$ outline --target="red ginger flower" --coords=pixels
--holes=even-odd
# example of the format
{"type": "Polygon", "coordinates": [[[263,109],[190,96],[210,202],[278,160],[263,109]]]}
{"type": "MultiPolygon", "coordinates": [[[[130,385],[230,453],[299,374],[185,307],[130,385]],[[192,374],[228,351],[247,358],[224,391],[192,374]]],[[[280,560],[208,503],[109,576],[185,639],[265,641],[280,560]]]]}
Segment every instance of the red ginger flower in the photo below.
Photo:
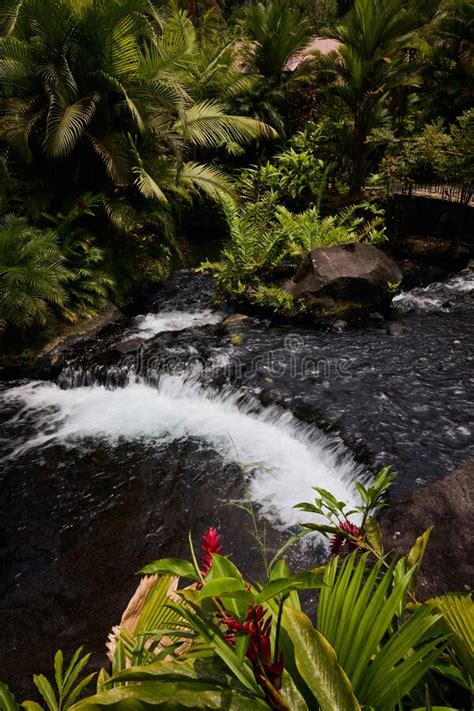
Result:
{"type": "Polygon", "coordinates": [[[202,552],[201,573],[203,577],[207,574],[212,565],[212,555],[221,553],[223,549],[221,543],[221,537],[216,528],[210,527],[204,533],[202,537],[201,548],[202,552]]]}
{"type": "Polygon", "coordinates": [[[272,655],[270,638],[272,619],[270,615],[264,622],[266,612],[262,605],[255,607],[250,605],[246,619],[243,623],[231,617],[221,620],[227,628],[225,636],[226,641],[231,644],[235,643],[235,634],[240,633],[246,634],[249,638],[246,656],[252,664],[256,681],[261,685],[263,680],[262,670],[268,679],[277,690],[281,688],[281,678],[284,666],[283,653],[281,653],[278,660],[272,662],[272,655]]]}
{"type": "MultiPolygon", "coordinates": [[[[332,555],[344,554],[355,547],[355,543],[349,539],[339,534],[334,534],[331,539],[330,546],[330,551],[332,555]]],[[[364,535],[363,531],[358,526],[347,520],[338,522],[339,528],[349,534],[361,540],[363,539],[364,535]]]]}

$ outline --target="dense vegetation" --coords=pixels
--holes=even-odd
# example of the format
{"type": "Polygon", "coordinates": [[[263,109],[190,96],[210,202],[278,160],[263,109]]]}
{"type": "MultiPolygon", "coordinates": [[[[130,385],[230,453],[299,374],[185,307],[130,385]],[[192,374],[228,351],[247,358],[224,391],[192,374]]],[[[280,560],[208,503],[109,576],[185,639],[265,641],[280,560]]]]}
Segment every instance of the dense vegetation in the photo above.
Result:
{"type": "MultiPolygon", "coordinates": [[[[155,561],[141,570],[144,576],[119,625],[114,628],[107,644],[112,670],[101,669],[97,675],[82,672],[89,658],[79,648],[66,669],[61,651],[55,655],[55,688],[43,674],[33,679],[46,707],[28,700],[22,704],[27,711],[97,711],[103,709],[204,709],[304,711],[310,709],[353,711],[452,708],[446,696],[467,697],[472,684],[474,649],[472,639],[473,602],[468,594],[450,594],[419,602],[416,596],[416,583],[431,530],[419,537],[405,557],[389,561],[374,514],[382,505],[393,476],[384,468],[368,489],[359,483],[360,505],[352,510],[321,488],[314,503],[298,504],[300,510],[323,517],[320,524],[309,523],[270,559],[263,540],[256,537],[262,552],[266,577],[258,582],[246,580],[223,551],[222,537],[214,527],[207,530],[202,539],[200,565],[191,543],[191,561],[168,558],[155,561]],[[331,538],[331,561],[311,571],[292,573],[283,557],[288,545],[315,529],[331,538]],[[304,613],[299,595],[303,591],[319,592],[317,610],[304,613]],[[97,693],[78,701],[78,697],[96,676],[97,693]]],[[[18,705],[7,686],[0,684],[0,702],[4,711],[18,711],[18,705]]]]}
{"type": "Polygon", "coordinates": [[[3,0],[0,9],[0,136],[2,224],[0,228],[0,321],[2,330],[27,336],[64,319],[72,321],[93,315],[111,298],[122,305],[149,286],[167,278],[173,256],[185,258],[179,226],[181,214],[194,208],[197,200],[219,200],[228,219],[231,239],[216,270],[228,294],[239,295],[250,274],[251,293],[279,308],[288,298],[258,270],[301,256],[308,247],[380,238],[382,213],[361,195],[368,185],[420,181],[473,182],[473,5],[467,0],[358,0],[354,3],[275,0],[224,7],[217,2],[191,1],[182,5],[140,0],[3,0]],[[314,35],[331,39],[333,51],[320,53],[314,35]],[[363,207],[348,216],[347,205],[363,202],[363,207]],[[263,239],[255,245],[255,233],[262,228],[263,239]]]}

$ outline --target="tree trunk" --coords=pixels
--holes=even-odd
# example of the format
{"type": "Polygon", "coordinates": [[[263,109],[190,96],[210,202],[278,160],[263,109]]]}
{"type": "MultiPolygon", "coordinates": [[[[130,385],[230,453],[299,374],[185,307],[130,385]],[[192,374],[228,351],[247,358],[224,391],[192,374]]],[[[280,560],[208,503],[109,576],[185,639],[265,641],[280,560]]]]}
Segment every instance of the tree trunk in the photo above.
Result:
{"type": "Polygon", "coordinates": [[[353,169],[350,190],[350,195],[356,195],[360,193],[364,185],[367,153],[367,146],[366,142],[367,136],[367,124],[363,111],[359,108],[355,111],[354,126],[354,141],[353,164],[353,169]]]}

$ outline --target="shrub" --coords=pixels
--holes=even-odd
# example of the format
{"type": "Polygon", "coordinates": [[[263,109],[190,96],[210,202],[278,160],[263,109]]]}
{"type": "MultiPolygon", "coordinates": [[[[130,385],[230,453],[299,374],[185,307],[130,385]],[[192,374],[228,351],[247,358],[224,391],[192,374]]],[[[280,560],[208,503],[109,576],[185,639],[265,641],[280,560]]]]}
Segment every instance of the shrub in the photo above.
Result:
{"type": "Polygon", "coordinates": [[[241,298],[245,295],[253,304],[269,306],[278,312],[286,313],[303,309],[305,305],[296,302],[280,288],[278,272],[286,264],[284,271],[294,270],[307,253],[316,248],[356,243],[362,241],[374,244],[385,239],[385,229],[383,225],[383,211],[367,202],[345,208],[335,215],[321,217],[319,204],[299,213],[293,213],[278,203],[277,193],[268,190],[255,202],[245,202],[241,206],[229,196],[222,196],[221,201],[231,238],[222,251],[220,262],[204,262],[199,269],[212,271],[223,291],[229,296],[241,298]]]}
{"type": "Polygon", "coordinates": [[[23,330],[34,325],[45,325],[52,316],[55,310],[65,307],[68,297],[66,286],[71,277],[71,273],[59,248],[57,235],[51,230],[39,230],[30,226],[24,218],[8,215],[0,222],[0,328],[12,327],[23,330]]]}

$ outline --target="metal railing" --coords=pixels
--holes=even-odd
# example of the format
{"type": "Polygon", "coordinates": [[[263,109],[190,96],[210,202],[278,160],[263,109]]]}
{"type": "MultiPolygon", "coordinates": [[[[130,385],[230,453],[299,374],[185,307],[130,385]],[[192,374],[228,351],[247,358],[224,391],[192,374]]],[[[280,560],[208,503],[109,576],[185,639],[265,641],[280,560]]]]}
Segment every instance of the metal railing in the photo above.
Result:
{"type": "Polygon", "coordinates": [[[416,183],[412,181],[390,181],[387,187],[388,193],[391,195],[399,194],[411,196],[422,196],[424,195],[447,201],[465,205],[474,204],[474,184],[470,182],[464,182],[459,184],[445,183],[416,183]]]}

